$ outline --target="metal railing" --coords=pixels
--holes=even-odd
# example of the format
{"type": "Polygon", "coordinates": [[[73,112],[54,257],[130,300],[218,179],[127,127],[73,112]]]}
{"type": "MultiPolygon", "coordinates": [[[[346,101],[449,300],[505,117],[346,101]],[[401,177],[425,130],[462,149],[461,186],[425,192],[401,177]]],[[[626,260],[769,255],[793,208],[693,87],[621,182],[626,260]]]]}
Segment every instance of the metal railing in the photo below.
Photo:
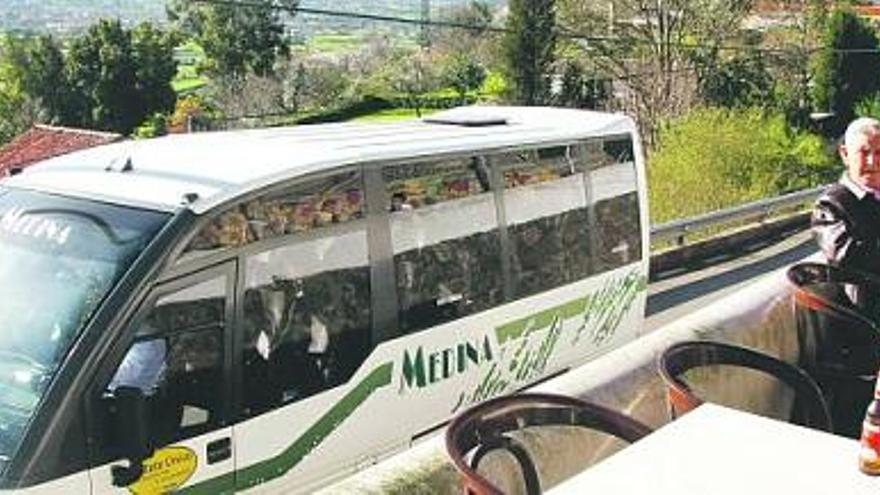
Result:
{"type": "Polygon", "coordinates": [[[736,221],[756,220],[762,222],[771,217],[774,212],[780,209],[799,205],[815,199],[829,185],[824,185],[815,188],[787,194],[778,197],[765,199],[723,210],[709,213],[689,218],[668,222],[651,228],[651,239],[652,243],[671,239],[675,239],[678,245],[685,245],[687,235],[698,232],[707,228],[736,221]]]}

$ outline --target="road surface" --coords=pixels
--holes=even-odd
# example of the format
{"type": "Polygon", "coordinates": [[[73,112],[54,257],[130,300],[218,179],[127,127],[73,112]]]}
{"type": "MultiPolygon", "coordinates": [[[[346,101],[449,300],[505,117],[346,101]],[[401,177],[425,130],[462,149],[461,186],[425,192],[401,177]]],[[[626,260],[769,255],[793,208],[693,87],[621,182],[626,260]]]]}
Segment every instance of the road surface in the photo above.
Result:
{"type": "Polygon", "coordinates": [[[652,331],[683,316],[752,282],[760,276],[800,260],[817,252],[817,248],[808,229],[781,239],[777,239],[761,245],[755,245],[739,253],[734,257],[722,257],[706,260],[701,268],[677,273],[671,272],[666,274],[659,280],[649,283],[645,330],[652,331]]]}

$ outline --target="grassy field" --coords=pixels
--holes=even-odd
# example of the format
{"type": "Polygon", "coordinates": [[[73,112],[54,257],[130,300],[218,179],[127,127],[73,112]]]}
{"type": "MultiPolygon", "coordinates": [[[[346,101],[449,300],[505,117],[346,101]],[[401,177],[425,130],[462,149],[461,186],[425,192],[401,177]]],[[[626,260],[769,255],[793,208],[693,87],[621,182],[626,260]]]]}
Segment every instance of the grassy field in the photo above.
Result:
{"type": "Polygon", "coordinates": [[[185,94],[196,90],[204,86],[207,82],[206,78],[199,77],[195,78],[189,78],[183,79],[177,78],[172,81],[172,89],[178,94],[185,94]]]}
{"type": "Polygon", "coordinates": [[[185,94],[196,90],[205,85],[208,80],[199,74],[197,66],[205,60],[205,53],[201,46],[190,40],[175,49],[174,57],[178,64],[177,74],[172,82],[172,87],[177,94],[185,94]]]}
{"type": "Polygon", "coordinates": [[[311,37],[307,43],[307,48],[312,51],[323,53],[338,53],[351,52],[356,50],[361,46],[364,41],[363,36],[343,34],[324,34],[311,37]]]}

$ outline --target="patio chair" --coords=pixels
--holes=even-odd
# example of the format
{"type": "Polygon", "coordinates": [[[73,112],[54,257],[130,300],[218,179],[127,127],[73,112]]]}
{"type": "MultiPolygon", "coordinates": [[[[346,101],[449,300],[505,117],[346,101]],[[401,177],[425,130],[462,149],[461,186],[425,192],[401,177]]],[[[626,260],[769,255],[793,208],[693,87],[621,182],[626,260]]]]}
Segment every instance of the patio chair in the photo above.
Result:
{"type": "Polygon", "coordinates": [[[463,478],[464,492],[469,495],[501,495],[503,492],[478,472],[479,465],[488,453],[499,450],[508,451],[516,460],[523,476],[527,495],[535,495],[542,492],[538,471],[525,445],[509,434],[514,431],[537,426],[577,426],[606,433],[630,443],[637,441],[652,431],[649,427],[628,416],[605,407],[566,396],[530,393],[502,397],[487,401],[461,413],[452,420],[446,431],[446,448],[456,468],[463,478]]]}
{"type": "Polygon", "coordinates": [[[659,361],[660,374],[667,387],[667,396],[670,409],[670,417],[674,419],[703,403],[705,399],[696,395],[683,376],[686,372],[703,366],[724,365],[739,367],[760,371],[779,380],[793,389],[796,395],[794,417],[795,422],[809,427],[831,432],[832,424],[828,406],[817,383],[805,372],[798,367],[773,357],[748,348],[725,343],[708,341],[686,341],[674,344],[663,352],[659,361]]]}
{"type": "Polygon", "coordinates": [[[799,365],[818,382],[828,402],[834,422],[835,433],[858,438],[865,409],[871,399],[878,366],[880,366],[880,330],[877,323],[877,303],[880,299],[880,279],[866,273],[839,268],[822,263],[802,262],[789,267],[787,276],[794,289],[794,309],[800,349],[799,365]]]}

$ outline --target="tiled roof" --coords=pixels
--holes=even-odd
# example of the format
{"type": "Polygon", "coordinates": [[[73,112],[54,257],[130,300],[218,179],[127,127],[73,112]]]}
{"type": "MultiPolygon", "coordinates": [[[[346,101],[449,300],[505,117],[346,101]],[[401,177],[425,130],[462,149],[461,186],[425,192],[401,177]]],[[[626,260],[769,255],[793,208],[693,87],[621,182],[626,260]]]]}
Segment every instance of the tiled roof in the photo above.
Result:
{"type": "Polygon", "coordinates": [[[861,16],[866,17],[872,18],[876,18],[880,17],[880,5],[857,5],[853,7],[856,13],[861,16]]]}
{"type": "Polygon", "coordinates": [[[36,125],[29,130],[16,138],[6,145],[0,148],[0,176],[8,175],[10,170],[23,168],[41,160],[88,148],[121,140],[124,136],[114,133],[100,132],[82,129],[36,125]]]}

